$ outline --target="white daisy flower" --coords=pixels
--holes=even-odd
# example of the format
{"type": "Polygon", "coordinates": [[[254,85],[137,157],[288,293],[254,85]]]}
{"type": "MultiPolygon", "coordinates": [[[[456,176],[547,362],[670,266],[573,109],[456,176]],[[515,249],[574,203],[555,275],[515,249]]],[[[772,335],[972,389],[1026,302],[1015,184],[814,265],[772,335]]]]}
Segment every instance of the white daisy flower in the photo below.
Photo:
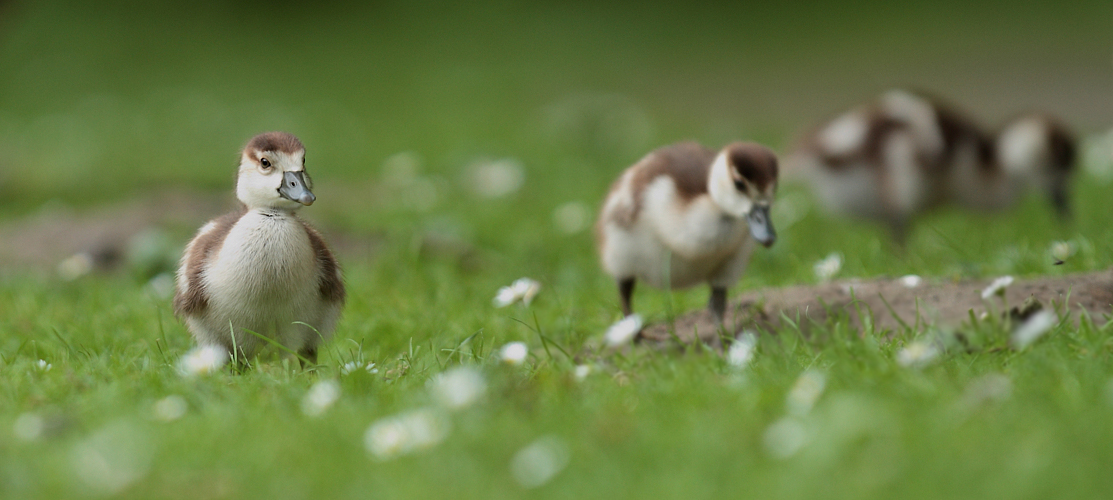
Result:
{"type": "Polygon", "coordinates": [[[521,300],[527,307],[540,290],[541,284],[535,280],[528,278],[520,278],[514,282],[509,286],[500,288],[496,296],[493,300],[493,304],[499,308],[507,306],[521,300]]]}
{"type": "Polygon", "coordinates": [[[13,424],[13,433],[15,437],[23,441],[34,441],[41,437],[46,427],[46,423],[43,417],[37,414],[28,412],[19,415],[13,424]]]}
{"type": "Polygon", "coordinates": [[[589,365],[576,365],[573,372],[573,375],[576,381],[581,381],[585,379],[592,371],[592,367],[589,365]]]}
{"type": "Polygon", "coordinates": [[[793,417],[784,417],[768,427],[763,436],[763,443],[767,453],[774,458],[781,459],[786,459],[797,453],[807,442],[807,431],[803,424],[793,417]]]}
{"type": "Polygon", "coordinates": [[[523,364],[529,354],[527,345],[523,342],[511,342],[504,345],[500,350],[500,358],[504,363],[515,366],[523,364]]]}
{"type": "Polygon", "coordinates": [[[574,234],[582,231],[589,226],[591,218],[590,210],[584,202],[576,201],[572,201],[563,204],[556,208],[553,213],[553,222],[560,231],[565,234],[574,234]]]}
{"type": "Polygon", "coordinates": [[[187,401],[181,396],[177,395],[169,395],[155,402],[152,409],[154,417],[158,420],[165,422],[170,422],[178,419],[185,415],[188,409],[187,401]]]}
{"type": "Polygon", "coordinates": [[[1006,400],[1010,398],[1013,390],[1013,384],[1010,378],[1005,375],[997,373],[991,373],[978,378],[970,382],[965,391],[963,397],[963,402],[968,408],[972,408],[988,402],[997,402],[1006,400]]]}
{"type": "Polygon", "coordinates": [[[303,414],[312,417],[316,417],[321,415],[339,399],[341,392],[340,384],[335,379],[317,381],[307,392],[302,401],[301,406],[303,414]]]}
{"type": "Polygon", "coordinates": [[[935,360],[941,353],[940,349],[933,343],[921,340],[916,340],[907,345],[898,352],[896,359],[899,365],[903,367],[916,368],[925,366],[935,360]]]}
{"type": "Polygon", "coordinates": [[[755,333],[749,331],[745,331],[732,343],[727,353],[727,362],[734,368],[739,370],[745,368],[751,361],[753,357],[757,342],[757,337],[755,333]]]}
{"type": "Polygon", "coordinates": [[[612,347],[618,347],[630,343],[641,330],[643,326],[643,322],[642,317],[638,314],[633,314],[616,322],[609,327],[604,336],[604,340],[607,346],[612,347]]]}
{"type": "Polygon", "coordinates": [[[37,368],[41,371],[48,371],[52,368],[52,364],[42,359],[39,359],[36,364],[37,368]]]}
{"type": "Polygon", "coordinates": [[[528,306],[534,297],[540,292],[541,284],[535,280],[528,278],[520,278],[513,283],[512,287],[520,297],[523,303],[528,306]]]}
{"type": "Polygon", "coordinates": [[[113,495],[124,491],[127,487],[140,480],[148,473],[154,453],[154,447],[141,427],[132,422],[121,421],[109,425],[77,443],[72,449],[71,458],[75,474],[92,492],[102,495],[113,495]]]}
{"type": "Polygon", "coordinates": [[[566,467],[569,461],[570,452],[563,440],[554,436],[546,436],[536,440],[517,452],[512,459],[510,465],[510,471],[515,480],[524,488],[535,488],[548,482],[566,467]]]}
{"type": "Polygon", "coordinates": [[[1061,264],[1068,260],[1075,252],[1074,246],[1070,242],[1062,241],[1056,241],[1052,243],[1049,251],[1055,261],[1056,265],[1061,264]]]}
{"type": "Polygon", "coordinates": [[[786,407],[788,412],[793,415],[802,416],[809,412],[822,394],[825,388],[826,380],[823,374],[814,370],[809,370],[800,375],[789,392],[786,398],[786,407]]]}
{"type": "Polygon", "coordinates": [[[815,273],[820,282],[828,282],[840,271],[843,262],[841,254],[836,253],[831,253],[824,259],[816,263],[813,267],[815,273]]]}
{"type": "Polygon", "coordinates": [[[441,442],[447,436],[449,429],[449,422],[443,417],[427,408],[409,412],[381,419],[372,424],[364,434],[364,443],[367,450],[379,460],[387,460],[403,455],[429,448],[441,442]]]}
{"type": "Polygon", "coordinates": [[[920,276],[916,275],[907,275],[900,278],[899,277],[899,281],[904,287],[909,288],[915,288],[921,285],[923,280],[920,276]]]}
{"type": "Polygon", "coordinates": [[[520,162],[514,159],[507,158],[493,161],[477,161],[467,168],[467,182],[475,193],[484,198],[499,198],[518,191],[525,182],[525,172],[520,162]]]}
{"type": "Polygon", "coordinates": [[[494,307],[500,308],[508,306],[519,300],[519,296],[513,287],[507,286],[499,289],[493,300],[494,307]]]}
{"type": "Polygon", "coordinates": [[[1057,316],[1052,312],[1045,310],[1041,310],[1033,315],[1013,332],[1011,339],[1011,343],[1015,349],[1022,350],[1052,329],[1058,321],[1057,316]]]}
{"type": "Polygon", "coordinates": [[[229,353],[222,347],[210,345],[197,347],[186,353],[181,359],[179,365],[179,372],[185,376],[189,376],[204,375],[215,371],[219,369],[230,360],[229,353]]]}
{"type": "Polygon", "coordinates": [[[379,371],[374,362],[363,363],[362,361],[350,361],[342,365],[340,369],[341,373],[346,375],[360,370],[364,370],[371,374],[377,374],[379,371]]]}
{"type": "Polygon", "coordinates": [[[981,295],[983,300],[987,300],[996,295],[1003,296],[1006,288],[1014,282],[1014,277],[1006,275],[995,280],[986,288],[983,290],[981,295]]]}
{"type": "Polygon", "coordinates": [[[434,398],[441,406],[450,410],[459,410],[470,406],[484,396],[487,386],[486,380],[480,371],[470,366],[460,366],[438,374],[429,381],[428,385],[434,398]]]}
{"type": "Polygon", "coordinates": [[[94,267],[94,259],[89,253],[81,252],[71,256],[60,262],[57,266],[57,273],[64,281],[72,281],[85,275],[90,273],[94,267]]]}

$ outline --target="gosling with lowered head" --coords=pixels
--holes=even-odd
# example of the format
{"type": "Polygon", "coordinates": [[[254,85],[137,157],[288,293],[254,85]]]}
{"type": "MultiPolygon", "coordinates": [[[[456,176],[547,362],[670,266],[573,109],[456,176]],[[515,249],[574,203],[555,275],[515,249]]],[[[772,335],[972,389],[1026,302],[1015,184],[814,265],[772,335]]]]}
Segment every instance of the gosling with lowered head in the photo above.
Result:
{"type": "Polygon", "coordinates": [[[744,273],[756,241],[767,247],[773,244],[776,237],[769,212],[777,186],[778,172],[776,155],[767,148],[756,143],[734,142],[717,152],[693,142],[684,142],[656,149],[627,169],[613,185],[606,197],[595,229],[603,269],[617,280],[623,314],[632,315],[632,294],[636,280],[640,279],[656,287],[682,288],[705,282],[711,286],[709,309],[719,323],[724,321],[727,291],[744,273]]]}

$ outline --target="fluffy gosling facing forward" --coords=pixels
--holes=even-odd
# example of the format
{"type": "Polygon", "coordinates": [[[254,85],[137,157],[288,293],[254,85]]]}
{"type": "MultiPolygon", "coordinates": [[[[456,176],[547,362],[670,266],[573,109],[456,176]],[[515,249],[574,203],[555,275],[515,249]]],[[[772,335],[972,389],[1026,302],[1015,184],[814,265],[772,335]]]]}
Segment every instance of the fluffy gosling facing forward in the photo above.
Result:
{"type": "Polygon", "coordinates": [[[248,332],[260,334],[298,353],[303,358],[315,363],[320,342],[329,337],[337,322],[345,299],[345,290],[338,264],[319,233],[295,214],[298,209],[315,201],[310,178],[305,170],[305,148],[296,136],[283,132],[268,132],[253,137],[242,151],[235,191],[242,205],[236,210],[206,223],[186,248],[178,272],[174,309],[199,344],[217,346],[247,358],[257,353],[267,342],[248,332]]]}
{"type": "Polygon", "coordinates": [[[659,148],[624,171],[606,196],[596,227],[596,235],[603,269],[617,280],[623,315],[632,315],[632,295],[636,280],[642,280],[658,288],[683,288],[706,282],[711,288],[709,310],[720,324],[724,320],[727,289],[739,280],[746,268],[755,240],[768,247],[774,243],[776,237],[769,213],[777,185],[777,160],[772,151],[758,144],[742,142],[733,143],[716,152],[691,141],[659,148]]]}

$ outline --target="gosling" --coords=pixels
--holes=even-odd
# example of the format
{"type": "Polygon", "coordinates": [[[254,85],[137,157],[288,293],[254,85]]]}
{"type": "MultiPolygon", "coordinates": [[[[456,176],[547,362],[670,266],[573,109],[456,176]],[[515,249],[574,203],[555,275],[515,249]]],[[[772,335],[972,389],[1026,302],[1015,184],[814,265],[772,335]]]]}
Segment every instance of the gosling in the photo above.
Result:
{"type": "Polygon", "coordinates": [[[1067,185],[1074,159],[1074,140],[1064,125],[1047,115],[1034,114],[1022,116],[1011,122],[996,136],[986,133],[980,125],[940,101],[903,90],[893,90],[814,129],[789,158],[789,170],[808,178],[819,200],[829,211],[885,222],[898,243],[904,244],[911,218],[946,202],[973,209],[998,210],[1012,206],[1029,188],[1046,191],[1059,215],[1068,214],[1067,185]]]}
{"type": "Polygon", "coordinates": [[[723,324],[728,288],[737,282],[745,270],[756,241],[767,247],[775,243],[776,235],[770,219],[770,209],[776,189],[778,176],[777,159],[773,152],[757,143],[733,142],[717,152],[693,142],[684,142],[656,149],[627,169],[613,185],[606,197],[595,230],[603,269],[617,281],[623,315],[632,315],[632,296],[636,280],[640,279],[657,288],[680,289],[707,282],[711,289],[708,309],[719,324],[723,324]]]}
{"type": "Polygon", "coordinates": [[[230,354],[248,359],[271,342],[258,338],[262,336],[297,353],[303,364],[316,362],[318,346],[330,336],[339,318],[345,299],[345,288],[338,264],[319,232],[295,215],[297,210],[315,202],[311,180],[305,169],[305,148],[296,136],[283,132],[268,132],[253,137],[242,151],[235,190],[241,205],[239,209],[213,220],[202,227],[185,250],[178,273],[174,309],[200,345],[222,347],[230,354]]]}

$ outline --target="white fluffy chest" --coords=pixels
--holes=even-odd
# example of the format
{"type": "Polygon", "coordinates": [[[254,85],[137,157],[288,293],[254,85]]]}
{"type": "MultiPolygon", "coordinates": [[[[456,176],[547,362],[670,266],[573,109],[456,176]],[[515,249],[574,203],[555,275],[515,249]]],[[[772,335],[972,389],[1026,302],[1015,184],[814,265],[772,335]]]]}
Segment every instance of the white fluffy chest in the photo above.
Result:
{"type": "Polygon", "coordinates": [[[316,259],[308,236],[300,221],[290,216],[252,211],[246,214],[232,227],[220,248],[207,267],[205,275],[206,284],[215,305],[239,309],[249,309],[263,312],[272,309],[296,309],[316,293],[316,259]]]}
{"type": "MultiPolygon", "coordinates": [[[[738,273],[728,263],[736,259],[748,239],[748,228],[744,220],[727,215],[707,195],[686,201],[679,198],[672,180],[662,176],[650,183],[642,194],[642,209],[630,226],[608,221],[603,227],[602,263],[606,271],[619,278],[636,276],[655,286],[685,287],[704,281],[721,279],[732,284],[738,273]]],[[[617,199],[633,199],[633,193],[628,193],[617,199]]]]}
{"type": "Polygon", "coordinates": [[[662,176],[649,185],[644,194],[644,222],[655,232],[655,236],[675,255],[689,259],[703,259],[727,256],[735,251],[741,244],[746,236],[747,226],[744,220],[727,214],[708,196],[704,195],[691,200],[681,200],[671,179],[662,176]]]}

